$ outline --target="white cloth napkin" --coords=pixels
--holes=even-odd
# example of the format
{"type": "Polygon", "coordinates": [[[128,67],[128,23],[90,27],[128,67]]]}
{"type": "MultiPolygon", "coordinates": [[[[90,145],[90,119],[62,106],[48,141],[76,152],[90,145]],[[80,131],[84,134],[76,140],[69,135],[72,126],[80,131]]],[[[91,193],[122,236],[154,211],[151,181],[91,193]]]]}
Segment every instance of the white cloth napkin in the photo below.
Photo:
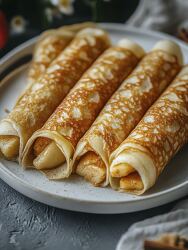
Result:
{"type": "Polygon", "coordinates": [[[137,223],[133,224],[128,230],[120,239],[116,248],[116,250],[144,250],[144,240],[152,240],[156,239],[165,233],[175,233],[183,237],[188,238],[188,199],[182,202],[178,203],[172,211],[166,214],[153,217],[137,223]]]}
{"type": "Polygon", "coordinates": [[[179,27],[184,27],[188,28],[188,1],[186,0],[157,0],[153,1],[149,0],[140,0],[140,3],[137,9],[130,19],[128,20],[126,24],[138,27],[142,27],[146,29],[162,31],[167,33],[176,34],[179,27]]]}

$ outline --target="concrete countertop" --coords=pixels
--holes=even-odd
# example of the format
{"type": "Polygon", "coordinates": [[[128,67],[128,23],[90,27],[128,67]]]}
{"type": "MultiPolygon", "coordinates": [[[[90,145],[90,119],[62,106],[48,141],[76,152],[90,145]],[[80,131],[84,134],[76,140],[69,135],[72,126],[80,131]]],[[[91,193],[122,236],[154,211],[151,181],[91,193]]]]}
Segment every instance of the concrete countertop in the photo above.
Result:
{"type": "Polygon", "coordinates": [[[17,250],[31,250],[35,249],[40,250],[57,250],[61,249],[70,250],[113,250],[115,247],[120,237],[133,223],[155,215],[167,212],[174,206],[174,203],[148,210],[134,213],[114,215],[98,215],[74,212],[58,209],[45,205],[30,199],[20,194],[11,188],[1,180],[0,181],[0,249],[17,250]]]}

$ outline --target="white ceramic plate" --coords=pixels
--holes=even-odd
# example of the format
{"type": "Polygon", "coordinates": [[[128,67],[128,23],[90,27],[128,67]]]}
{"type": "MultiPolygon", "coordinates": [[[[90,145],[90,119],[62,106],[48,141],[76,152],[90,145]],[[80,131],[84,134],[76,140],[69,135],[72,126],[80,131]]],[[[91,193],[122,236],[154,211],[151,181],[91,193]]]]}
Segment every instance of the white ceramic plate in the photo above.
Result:
{"type": "MultiPolygon", "coordinates": [[[[70,210],[87,212],[92,213],[120,213],[138,211],[161,205],[182,197],[188,193],[188,147],[184,147],[184,149],[173,159],[160,177],[156,185],[147,193],[139,197],[117,192],[109,188],[97,188],[92,186],[88,183],[76,176],[72,176],[70,179],[63,181],[49,181],[41,174],[35,170],[23,171],[21,167],[16,163],[0,159],[0,177],[12,187],[21,193],[29,197],[41,202],[57,207],[70,210]]],[[[185,56],[185,61],[188,62],[188,46],[178,40],[163,34],[147,31],[143,31],[117,24],[102,24],[108,30],[114,42],[123,37],[127,37],[134,40],[139,43],[147,50],[151,49],[155,42],[161,39],[172,39],[179,43],[185,56]]],[[[11,109],[20,93],[23,89],[26,83],[27,65],[18,68],[12,73],[5,77],[1,83],[0,94],[0,118],[5,116],[5,108],[11,109]]],[[[37,39],[32,39],[15,49],[0,61],[0,73],[21,57],[31,53],[34,44],[37,39]]]]}

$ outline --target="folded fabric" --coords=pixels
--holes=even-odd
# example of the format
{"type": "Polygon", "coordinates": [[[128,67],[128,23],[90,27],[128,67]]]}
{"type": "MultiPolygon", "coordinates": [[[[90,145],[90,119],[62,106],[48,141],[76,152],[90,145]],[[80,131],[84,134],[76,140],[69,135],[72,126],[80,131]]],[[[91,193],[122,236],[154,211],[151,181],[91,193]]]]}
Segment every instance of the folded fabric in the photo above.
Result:
{"type": "Polygon", "coordinates": [[[109,47],[109,38],[106,32],[100,29],[94,28],[86,28],[79,32],[78,33],[70,44],[59,55],[50,65],[43,75],[27,88],[25,92],[21,96],[13,109],[9,114],[7,118],[3,119],[0,123],[0,149],[5,158],[12,159],[21,159],[23,150],[27,141],[33,133],[35,131],[43,126],[43,125],[69,91],[76,83],[85,71],[105,49],[109,47]]]}
{"type": "Polygon", "coordinates": [[[70,176],[72,169],[72,159],[75,148],[79,140],[91,125],[106,102],[124,79],[136,65],[144,52],[139,46],[128,40],[123,39],[115,46],[113,46],[105,51],[82,77],[45,124],[42,129],[36,132],[27,143],[23,159],[23,165],[28,166],[34,165],[37,169],[41,170],[51,179],[59,179],[70,176]],[[67,164],[64,164],[66,160],[67,164]],[[131,52],[136,51],[137,47],[137,52],[131,52]]]}
{"type": "MultiPolygon", "coordinates": [[[[172,236],[178,236],[183,238],[188,239],[188,199],[176,205],[175,209],[167,214],[156,216],[134,224],[130,227],[126,233],[122,236],[117,245],[116,250],[144,250],[144,240],[153,240],[161,242],[162,241],[164,245],[164,235],[166,239],[167,238],[166,234],[172,236]]],[[[177,242],[176,244],[175,246],[177,246],[177,242]]]]}
{"type": "Polygon", "coordinates": [[[74,157],[78,164],[76,167],[76,173],[82,176],[93,184],[104,186],[109,183],[109,159],[110,155],[130,133],[140,120],[146,111],[161,93],[164,89],[172,80],[181,68],[182,61],[181,56],[181,51],[178,45],[170,41],[159,41],[149,53],[142,59],[137,67],[121,85],[107,103],[97,119],[78,144],[74,157]]]}

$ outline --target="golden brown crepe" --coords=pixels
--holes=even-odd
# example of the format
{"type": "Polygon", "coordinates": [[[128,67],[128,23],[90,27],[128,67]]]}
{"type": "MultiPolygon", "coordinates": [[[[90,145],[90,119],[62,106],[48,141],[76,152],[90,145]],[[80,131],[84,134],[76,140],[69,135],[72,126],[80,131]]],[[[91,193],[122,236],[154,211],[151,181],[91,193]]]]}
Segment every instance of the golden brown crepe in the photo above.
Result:
{"type": "Polygon", "coordinates": [[[135,194],[142,194],[154,185],[163,170],[167,164],[188,140],[188,66],[185,66],[166,90],[146,113],[140,122],[126,139],[113,153],[111,157],[111,164],[110,168],[111,180],[111,184],[113,188],[129,192],[135,194]]]}
{"type": "Polygon", "coordinates": [[[35,82],[28,87],[18,100],[14,108],[7,118],[3,119],[0,123],[0,150],[4,156],[9,159],[15,159],[22,154],[25,145],[27,141],[33,133],[33,132],[42,127],[42,126],[60,103],[69,91],[79,79],[85,71],[93,62],[109,45],[109,39],[107,34],[103,30],[94,28],[86,28],[79,32],[71,42],[50,65],[44,74],[35,82]]]}
{"type": "MultiPolygon", "coordinates": [[[[110,155],[130,133],[140,120],[146,111],[161,93],[166,86],[171,82],[180,69],[182,63],[181,52],[179,46],[172,42],[168,41],[159,41],[156,45],[151,52],[150,52],[144,57],[136,68],[125,81],[124,81],[105,106],[94,123],[80,141],[77,146],[74,158],[76,161],[75,165],[76,169],[76,173],[82,176],[96,186],[106,186],[109,182],[109,159],[110,155]]],[[[120,166],[116,170],[120,171],[120,166]]],[[[115,175],[119,175],[117,171],[115,175]]]]}
{"type": "Polygon", "coordinates": [[[69,31],[63,30],[60,31],[56,30],[53,30],[49,31],[44,33],[46,34],[42,34],[40,39],[38,43],[36,45],[34,50],[33,57],[29,70],[28,75],[28,84],[30,84],[35,83],[38,78],[45,72],[47,68],[50,64],[60,53],[70,42],[73,39],[74,33],[69,31]]]}
{"type": "Polygon", "coordinates": [[[70,176],[72,169],[72,158],[76,144],[91,125],[106,102],[124,79],[131,71],[135,66],[144,52],[139,46],[126,39],[122,39],[117,45],[110,48],[104,52],[83,76],[59,106],[43,127],[43,128],[34,133],[28,142],[25,149],[22,163],[25,167],[34,165],[35,168],[42,171],[51,179],[59,179],[70,176]],[[136,53],[131,52],[136,48],[136,53]]]}
{"type": "Polygon", "coordinates": [[[72,25],[64,26],[60,28],[46,31],[41,34],[37,43],[34,50],[33,57],[29,71],[28,76],[28,83],[31,84],[35,82],[45,71],[50,64],[71,41],[76,33],[80,30],[84,28],[90,27],[94,27],[95,25],[94,23],[86,22],[84,23],[76,24],[72,25]]]}

